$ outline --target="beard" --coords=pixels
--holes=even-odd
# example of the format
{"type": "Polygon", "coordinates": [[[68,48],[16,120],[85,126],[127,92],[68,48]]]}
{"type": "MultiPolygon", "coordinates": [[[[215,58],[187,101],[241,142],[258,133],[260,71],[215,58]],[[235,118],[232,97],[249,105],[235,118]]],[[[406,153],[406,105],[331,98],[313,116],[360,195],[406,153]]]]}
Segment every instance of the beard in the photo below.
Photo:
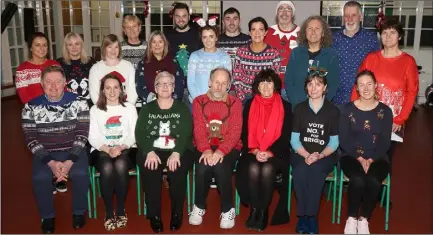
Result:
{"type": "Polygon", "coordinates": [[[353,31],[359,28],[359,23],[357,23],[351,26],[347,23],[345,23],[345,29],[349,31],[353,31]]]}
{"type": "Polygon", "coordinates": [[[189,26],[188,23],[186,23],[182,26],[176,24],[176,28],[181,29],[179,30],[184,30],[185,29],[189,26]]]}

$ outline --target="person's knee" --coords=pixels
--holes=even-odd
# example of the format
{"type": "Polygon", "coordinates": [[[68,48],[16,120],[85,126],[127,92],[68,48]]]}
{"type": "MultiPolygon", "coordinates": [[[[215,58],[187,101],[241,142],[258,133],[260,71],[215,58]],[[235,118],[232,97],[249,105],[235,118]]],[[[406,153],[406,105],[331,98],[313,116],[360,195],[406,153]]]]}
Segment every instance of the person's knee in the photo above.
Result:
{"type": "Polygon", "coordinates": [[[206,165],[202,162],[200,163],[196,163],[195,170],[195,172],[196,176],[203,177],[206,173],[207,172],[212,171],[212,167],[208,165],[206,165]]]}
{"type": "Polygon", "coordinates": [[[369,176],[367,174],[366,179],[366,184],[370,187],[374,187],[379,188],[381,185],[383,183],[376,178],[377,177],[369,176]]]}
{"type": "Polygon", "coordinates": [[[115,168],[117,173],[123,174],[128,172],[130,167],[129,162],[125,159],[120,158],[116,160],[114,164],[114,168],[115,168]]]}
{"type": "Polygon", "coordinates": [[[359,175],[355,175],[350,178],[350,183],[352,187],[363,189],[365,187],[366,183],[366,178],[363,176],[359,175]]]}
{"type": "Polygon", "coordinates": [[[270,176],[275,174],[275,169],[272,164],[268,163],[263,165],[261,171],[262,175],[266,176],[270,176]]]}
{"type": "Polygon", "coordinates": [[[53,177],[53,175],[50,169],[42,169],[35,171],[34,169],[32,176],[32,181],[35,182],[39,182],[37,183],[44,182],[51,182],[53,177]]]}

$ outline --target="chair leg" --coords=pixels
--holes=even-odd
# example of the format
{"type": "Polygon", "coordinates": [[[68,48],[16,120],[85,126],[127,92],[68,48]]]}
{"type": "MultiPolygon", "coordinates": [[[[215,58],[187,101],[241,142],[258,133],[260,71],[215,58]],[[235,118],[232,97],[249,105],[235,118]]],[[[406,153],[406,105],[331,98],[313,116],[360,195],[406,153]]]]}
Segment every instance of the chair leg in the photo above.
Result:
{"type": "Polygon", "coordinates": [[[97,217],[97,211],[96,206],[97,208],[96,201],[96,193],[95,176],[95,167],[92,167],[91,175],[92,179],[91,180],[92,184],[92,188],[93,204],[93,211],[94,215],[93,218],[96,219],[97,217]]]}
{"type": "Polygon", "coordinates": [[[236,215],[239,215],[240,213],[240,197],[238,193],[237,189],[235,189],[235,207],[236,215]]]}
{"type": "Polygon", "coordinates": [[[337,224],[340,224],[341,210],[342,199],[343,185],[344,181],[342,180],[344,179],[343,172],[344,171],[340,170],[340,177],[339,182],[340,180],[339,186],[339,190],[338,190],[339,192],[338,201],[337,224]]]}
{"type": "Polygon", "coordinates": [[[137,164],[136,166],[136,183],[137,197],[138,213],[138,215],[141,215],[141,179],[140,170],[137,164]]]}
{"type": "Polygon", "coordinates": [[[390,191],[391,181],[390,176],[388,173],[387,180],[388,181],[387,183],[386,202],[386,206],[385,223],[385,230],[388,231],[389,227],[389,220],[390,202],[390,191]]]}
{"type": "Polygon", "coordinates": [[[380,207],[383,207],[384,203],[385,195],[386,197],[387,187],[385,186],[383,186],[382,195],[381,196],[380,207]]]}
{"type": "Polygon", "coordinates": [[[334,185],[332,181],[330,181],[329,184],[327,197],[327,201],[330,201],[332,191],[333,185],[334,185]]]}
{"type": "Polygon", "coordinates": [[[291,176],[292,170],[292,166],[290,166],[289,169],[289,177],[288,175],[289,179],[288,192],[288,212],[290,218],[291,205],[291,201],[292,189],[292,174],[291,176]]]}
{"type": "Polygon", "coordinates": [[[188,215],[191,211],[191,199],[190,184],[190,173],[188,170],[187,177],[187,190],[186,188],[187,192],[186,192],[187,194],[187,207],[188,215]]]}
{"type": "Polygon", "coordinates": [[[192,174],[193,176],[192,183],[193,181],[192,186],[192,202],[191,209],[192,207],[195,203],[195,162],[193,165],[193,174],[192,174]]]}
{"type": "Polygon", "coordinates": [[[90,188],[87,193],[87,197],[88,209],[88,216],[90,220],[92,217],[91,201],[91,200],[90,196],[91,198],[90,188]]]}
{"type": "MultiPolygon", "coordinates": [[[[336,204],[336,200],[337,184],[337,169],[335,165],[334,167],[334,175],[332,184],[333,184],[333,194],[332,211],[332,224],[336,223],[335,222],[336,214],[335,216],[336,204]]],[[[330,185],[330,189],[331,187],[332,185],[330,185]]]]}

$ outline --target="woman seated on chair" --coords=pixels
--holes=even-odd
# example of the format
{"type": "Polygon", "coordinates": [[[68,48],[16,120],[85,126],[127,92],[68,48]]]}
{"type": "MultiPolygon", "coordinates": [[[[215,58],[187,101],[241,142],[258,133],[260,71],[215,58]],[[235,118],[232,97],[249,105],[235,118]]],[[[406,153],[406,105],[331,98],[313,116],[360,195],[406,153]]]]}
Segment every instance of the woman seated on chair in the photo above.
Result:
{"type": "Polygon", "coordinates": [[[294,113],[293,131],[291,137],[291,145],[294,151],[291,156],[293,184],[295,190],[297,201],[297,211],[298,221],[296,228],[296,233],[318,233],[318,219],[317,217],[321,199],[322,192],[328,173],[332,171],[333,167],[337,161],[337,157],[334,153],[339,144],[338,137],[338,126],[339,110],[329,101],[325,97],[328,88],[326,76],[327,73],[325,68],[318,70],[310,67],[308,76],[305,81],[304,89],[308,96],[306,100],[295,106],[294,113]]]}
{"type": "Polygon", "coordinates": [[[386,105],[378,101],[378,97],[376,91],[377,83],[373,72],[367,70],[363,70],[356,76],[356,90],[359,95],[358,99],[345,105],[340,117],[339,133],[340,145],[346,155],[340,159],[341,168],[350,181],[348,191],[348,216],[344,232],[346,234],[369,234],[368,220],[371,216],[379,196],[382,182],[386,177],[389,172],[390,164],[386,153],[390,146],[393,121],[393,115],[391,109],[386,105]]]}
{"type": "Polygon", "coordinates": [[[163,232],[163,224],[161,220],[161,199],[162,177],[163,170],[167,168],[168,181],[170,185],[169,190],[171,201],[171,215],[170,230],[177,230],[181,227],[182,221],[182,217],[186,188],[186,176],[192,165],[192,157],[185,154],[185,150],[191,146],[192,132],[192,124],[191,115],[187,106],[182,102],[173,98],[172,94],[175,88],[175,77],[167,71],[159,72],[154,81],[154,85],[157,99],[150,102],[141,108],[135,131],[139,152],[137,156],[137,162],[143,177],[145,197],[145,203],[147,206],[147,217],[150,221],[151,227],[154,232],[163,232]]]}
{"type": "MultiPolygon", "coordinates": [[[[259,72],[256,76],[252,85],[252,89],[254,95],[251,99],[247,100],[243,112],[243,117],[244,123],[242,133],[243,150],[238,165],[237,177],[241,177],[243,182],[247,187],[244,194],[240,189],[241,201],[248,202],[250,209],[250,214],[246,222],[246,227],[250,230],[262,231],[267,227],[268,221],[268,208],[272,198],[276,176],[277,172],[283,172],[288,175],[290,151],[289,144],[292,122],[292,111],[290,103],[282,99],[280,95],[282,84],[278,74],[273,69],[266,69],[259,72]]],[[[283,184],[288,184],[287,179],[283,184]]]]}
{"type": "Polygon", "coordinates": [[[135,139],[134,132],[137,119],[137,111],[133,105],[125,101],[124,92],[121,84],[121,80],[114,74],[109,74],[102,78],[99,93],[100,94],[96,105],[91,108],[90,113],[90,117],[89,142],[93,148],[92,156],[95,156],[96,169],[100,172],[101,191],[106,211],[104,225],[105,229],[109,231],[126,226],[128,219],[125,212],[125,202],[127,193],[129,178],[128,172],[132,164],[129,158],[129,150],[135,143],[135,139]],[[115,214],[113,206],[113,193],[116,192],[116,200],[117,204],[115,214]]]}

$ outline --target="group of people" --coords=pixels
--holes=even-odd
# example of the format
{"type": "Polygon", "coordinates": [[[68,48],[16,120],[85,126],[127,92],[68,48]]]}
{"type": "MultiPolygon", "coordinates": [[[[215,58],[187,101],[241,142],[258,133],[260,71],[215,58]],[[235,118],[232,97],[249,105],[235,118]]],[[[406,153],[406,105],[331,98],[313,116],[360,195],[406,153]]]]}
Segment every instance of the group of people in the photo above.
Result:
{"type": "Polygon", "coordinates": [[[25,105],[22,114],[22,126],[26,143],[33,155],[33,186],[40,215],[42,219],[41,228],[44,233],[54,233],[55,227],[54,192],[66,190],[67,179],[72,179],[73,206],[73,228],[81,228],[85,225],[86,196],[89,183],[88,166],[93,164],[100,173],[101,192],[105,207],[104,228],[109,231],[126,226],[128,221],[125,205],[129,179],[128,170],[137,164],[140,169],[147,208],[147,217],[154,232],[162,232],[164,227],[161,218],[161,177],[166,168],[171,202],[170,230],[178,230],[182,225],[187,172],[195,170],[195,201],[188,220],[190,225],[200,225],[206,212],[206,198],[214,179],[221,197],[220,228],[229,229],[235,225],[236,214],[233,204],[232,173],[235,168],[236,185],[242,203],[249,206],[250,213],[245,225],[249,230],[264,231],[269,223],[269,206],[278,180],[280,198],[270,224],[283,224],[289,221],[287,206],[289,171],[291,165],[297,204],[297,233],[318,233],[318,215],[325,179],[338,162],[350,181],[348,191],[348,217],[344,232],[348,234],[369,234],[368,223],[380,192],[381,183],[391,170],[391,160],[396,144],[390,137],[395,133],[401,133],[413,107],[418,89],[418,72],[414,58],[399,48],[399,41],[403,36],[402,24],[395,21],[385,21],[379,29],[380,41],[375,33],[361,28],[362,8],[357,1],[348,1],[344,7],[344,27],[333,34],[321,16],[309,16],[301,26],[294,24],[295,6],[292,1],[280,1],[276,7],[276,25],[271,26],[261,17],[250,19],[248,26],[249,36],[240,32],[240,13],[235,7],[225,10],[222,21],[224,28],[221,36],[213,17],[207,21],[197,18],[192,20],[199,26],[190,23],[189,6],[183,3],[173,3],[174,29],[166,34],[159,31],[152,32],[147,42],[139,38],[142,21],[132,14],[124,17],[123,28],[126,40],[121,43],[115,34],[104,36],[101,47],[102,60],[97,62],[85,53],[81,35],[71,32],[65,36],[62,57],[56,60],[48,60],[49,40],[42,32],[35,33],[29,40],[29,60],[19,66],[16,73],[17,94],[25,105]],[[116,193],[116,209],[112,201],[116,193]]]}

